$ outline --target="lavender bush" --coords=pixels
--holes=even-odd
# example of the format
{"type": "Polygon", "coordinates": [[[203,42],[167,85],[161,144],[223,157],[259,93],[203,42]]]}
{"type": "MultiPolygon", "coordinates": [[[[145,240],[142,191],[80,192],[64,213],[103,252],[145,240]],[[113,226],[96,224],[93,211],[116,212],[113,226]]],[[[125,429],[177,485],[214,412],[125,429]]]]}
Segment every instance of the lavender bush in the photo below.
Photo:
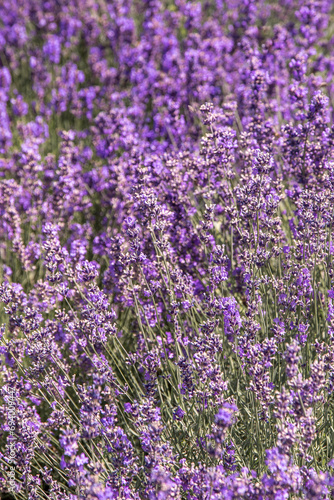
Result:
{"type": "Polygon", "coordinates": [[[0,316],[1,320],[0,487],[3,499],[106,500],[334,499],[334,278],[332,228],[334,221],[334,30],[334,6],[332,0],[208,0],[198,1],[176,0],[1,0],[0,5],[0,316]]]}

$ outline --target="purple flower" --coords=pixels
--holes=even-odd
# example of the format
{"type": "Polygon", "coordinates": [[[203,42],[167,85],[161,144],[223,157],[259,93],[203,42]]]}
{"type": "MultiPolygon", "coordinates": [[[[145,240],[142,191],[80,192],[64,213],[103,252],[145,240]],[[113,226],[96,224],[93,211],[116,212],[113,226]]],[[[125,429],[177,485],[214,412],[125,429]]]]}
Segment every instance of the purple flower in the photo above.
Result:
{"type": "Polygon", "coordinates": [[[215,421],[218,426],[219,427],[223,429],[230,427],[235,421],[235,414],[238,410],[237,406],[226,402],[227,403],[224,403],[222,408],[220,408],[218,413],[217,413],[215,417],[215,421]]]}
{"type": "Polygon", "coordinates": [[[61,52],[61,45],[59,37],[55,35],[49,35],[48,39],[43,48],[43,53],[49,58],[50,62],[55,64],[59,64],[60,60],[61,52]]]}
{"type": "Polygon", "coordinates": [[[183,409],[179,407],[174,411],[173,415],[173,419],[176,420],[182,420],[185,414],[184,410],[181,410],[183,409]]]}

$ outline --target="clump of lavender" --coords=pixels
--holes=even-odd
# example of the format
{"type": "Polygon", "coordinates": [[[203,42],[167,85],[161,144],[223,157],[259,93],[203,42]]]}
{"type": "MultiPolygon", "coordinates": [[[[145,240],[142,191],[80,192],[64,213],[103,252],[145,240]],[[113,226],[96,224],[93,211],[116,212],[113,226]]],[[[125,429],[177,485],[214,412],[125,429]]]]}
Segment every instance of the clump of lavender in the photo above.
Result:
{"type": "Polygon", "coordinates": [[[332,26],[334,13],[332,2],[314,0],[221,2],[130,0],[72,2],[55,0],[2,1],[0,7],[0,385],[0,498],[22,500],[65,499],[112,500],[331,499],[334,494],[334,284],[333,255],[334,157],[332,26]]]}

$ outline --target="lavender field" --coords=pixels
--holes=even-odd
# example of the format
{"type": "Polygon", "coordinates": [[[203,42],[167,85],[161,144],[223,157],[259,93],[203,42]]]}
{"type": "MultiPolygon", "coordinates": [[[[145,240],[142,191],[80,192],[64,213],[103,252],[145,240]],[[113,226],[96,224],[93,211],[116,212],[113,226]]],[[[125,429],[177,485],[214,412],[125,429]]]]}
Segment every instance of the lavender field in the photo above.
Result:
{"type": "Polygon", "coordinates": [[[333,0],[0,0],[0,494],[2,500],[317,500],[334,498],[334,110],[334,4],[333,0]]]}

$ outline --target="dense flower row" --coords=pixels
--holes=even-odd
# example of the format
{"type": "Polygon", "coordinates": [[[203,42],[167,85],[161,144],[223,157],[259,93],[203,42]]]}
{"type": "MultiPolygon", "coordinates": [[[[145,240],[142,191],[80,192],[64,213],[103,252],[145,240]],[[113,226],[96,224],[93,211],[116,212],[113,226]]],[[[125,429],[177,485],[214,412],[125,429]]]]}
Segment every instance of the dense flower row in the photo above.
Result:
{"type": "Polygon", "coordinates": [[[1,0],[0,5],[0,387],[0,490],[4,498],[35,500],[114,500],[329,499],[334,497],[334,280],[332,228],[334,220],[334,108],[333,7],[332,0],[194,0],[1,0]]]}

